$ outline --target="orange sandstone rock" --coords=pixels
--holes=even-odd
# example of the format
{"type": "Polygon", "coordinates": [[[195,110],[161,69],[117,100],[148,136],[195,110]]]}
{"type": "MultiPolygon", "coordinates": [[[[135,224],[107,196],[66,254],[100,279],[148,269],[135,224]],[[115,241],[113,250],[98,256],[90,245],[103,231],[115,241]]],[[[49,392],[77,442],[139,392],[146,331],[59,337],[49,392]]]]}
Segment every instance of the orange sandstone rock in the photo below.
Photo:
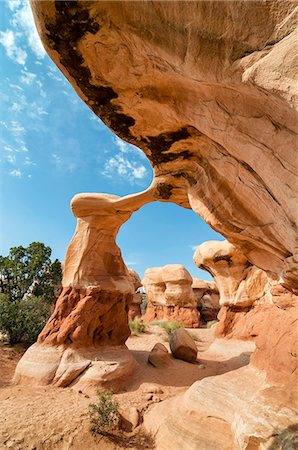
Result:
{"type": "Polygon", "coordinates": [[[199,314],[197,310],[195,298],[192,288],[192,278],[187,270],[182,265],[174,264],[158,268],[151,268],[146,270],[144,278],[142,282],[146,290],[148,302],[147,308],[144,317],[144,321],[148,323],[154,320],[165,320],[182,322],[185,327],[194,328],[199,327],[199,314]]]}

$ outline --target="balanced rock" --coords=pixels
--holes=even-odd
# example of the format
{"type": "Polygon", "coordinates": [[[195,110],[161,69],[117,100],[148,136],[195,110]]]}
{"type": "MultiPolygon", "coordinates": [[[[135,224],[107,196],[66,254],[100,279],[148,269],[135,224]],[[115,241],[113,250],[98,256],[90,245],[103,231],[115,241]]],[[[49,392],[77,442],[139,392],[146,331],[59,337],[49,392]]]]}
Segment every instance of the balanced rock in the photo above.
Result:
{"type": "Polygon", "coordinates": [[[159,343],[157,343],[150,352],[148,358],[148,362],[152,365],[157,368],[168,367],[171,363],[171,358],[169,353],[167,349],[163,344],[159,343]]]}
{"type": "Polygon", "coordinates": [[[199,327],[199,314],[197,310],[195,298],[192,288],[192,278],[188,271],[181,265],[177,264],[173,264],[158,268],[151,268],[146,270],[144,278],[142,282],[146,290],[148,303],[144,319],[147,323],[155,319],[159,320],[176,321],[183,323],[184,327],[195,328],[199,327]]]}
{"type": "Polygon", "coordinates": [[[122,224],[127,221],[134,211],[153,198],[153,192],[149,190],[142,193],[123,198],[106,194],[80,194],[75,196],[71,203],[72,212],[77,218],[77,227],[67,250],[63,270],[63,288],[52,315],[39,336],[37,343],[30,347],[18,363],[15,374],[15,382],[45,384],[52,384],[65,387],[72,383],[80,388],[96,385],[112,386],[116,389],[128,378],[135,368],[136,362],[124,344],[130,333],[128,325],[128,313],[135,291],[132,277],[125,265],[116,242],[116,236],[122,224]]]}
{"type": "Polygon", "coordinates": [[[171,351],[174,357],[191,363],[195,362],[197,358],[197,348],[195,342],[185,329],[179,328],[171,333],[169,337],[169,342],[171,351]]]}

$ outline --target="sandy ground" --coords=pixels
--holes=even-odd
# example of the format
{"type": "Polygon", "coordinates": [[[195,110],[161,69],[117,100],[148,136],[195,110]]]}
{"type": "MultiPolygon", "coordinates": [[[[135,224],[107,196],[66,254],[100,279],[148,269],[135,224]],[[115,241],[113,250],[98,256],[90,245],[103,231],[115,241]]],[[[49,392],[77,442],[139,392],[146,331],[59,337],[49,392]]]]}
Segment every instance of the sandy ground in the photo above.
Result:
{"type": "MultiPolygon", "coordinates": [[[[70,388],[39,387],[29,386],[12,386],[11,381],[15,367],[22,354],[22,347],[12,348],[1,344],[0,349],[0,449],[27,450],[84,450],[103,449],[107,450],[128,448],[133,449],[154,449],[154,440],[145,434],[141,425],[132,433],[124,433],[113,440],[102,437],[94,437],[90,432],[87,414],[89,402],[96,401],[95,394],[90,396],[83,392],[77,392],[70,388]]],[[[155,343],[160,342],[168,347],[167,335],[157,326],[151,328],[144,334],[129,337],[127,345],[132,352],[139,365],[132,379],[128,381],[124,390],[115,395],[122,410],[134,405],[141,413],[153,407],[155,402],[162,401],[187,389],[192,383],[205,377],[224,373],[248,364],[253,347],[252,342],[219,340],[214,341],[213,330],[204,329],[192,330],[193,335],[197,335],[198,357],[197,365],[173,359],[171,367],[160,369],[155,368],[147,363],[148,355],[155,343]],[[148,401],[147,384],[160,386],[162,393],[154,394],[153,399],[148,401]]]]}

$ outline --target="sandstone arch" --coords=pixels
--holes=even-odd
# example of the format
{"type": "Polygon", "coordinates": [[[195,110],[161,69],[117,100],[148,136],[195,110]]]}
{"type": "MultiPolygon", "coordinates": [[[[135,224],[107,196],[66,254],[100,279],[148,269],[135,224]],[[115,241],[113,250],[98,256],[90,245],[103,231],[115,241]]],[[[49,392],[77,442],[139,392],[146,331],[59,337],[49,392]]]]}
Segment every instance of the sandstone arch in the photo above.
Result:
{"type": "MultiPolygon", "coordinates": [[[[192,209],[237,247],[241,248],[248,261],[281,281],[288,289],[297,290],[297,219],[296,208],[297,188],[295,148],[297,130],[295,64],[297,6],[293,1],[249,2],[135,2],[132,9],[129,2],[88,1],[62,2],[51,0],[31,2],[38,30],[48,53],[86,104],[120,137],[142,149],[153,164],[155,176],[154,199],[173,202],[192,209]]],[[[294,354],[296,322],[294,297],[286,293],[287,299],[281,308],[278,302],[269,306],[266,315],[268,321],[258,337],[253,363],[238,377],[230,378],[226,375],[195,384],[180,402],[176,399],[158,407],[163,418],[175,410],[161,432],[165,438],[178,426],[176,449],[186,439],[195,441],[198,430],[191,419],[184,429],[176,411],[198,419],[202,430],[206,429],[206,418],[212,417],[234,431],[235,445],[242,449],[259,448],[280,434],[279,423],[289,429],[294,420],[296,366],[280,351],[282,346],[294,354]],[[200,400],[204,391],[211,394],[202,411],[200,400]],[[222,397],[222,391],[230,393],[225,403],[222,397]],[[221,405],[230,407],[216,408],[218,400],[221,405]],[[262,418],[259,425],[253,417],[262,418]]],[[[89,366],[93,358],[59,346],[54,349],[43,343],[53,334],[41,334],[43,352],[37,353],[38,345],[22,359],[15,378],[21,380],[23,376],[42,379],[47,383],[56,380],[63,386],[85,372],[87,379],[97,382],[102,375],[102,365],[89,366]],[[34,374],[31,369],[37,360],[41,368],[39,374],[34,374]]],[[[131,199],[113,200],[109,201],[123,212],[123,220],[130,215],[131,199]]],[[[131,294],[131,286],[126,277],[126,269],[122,267],[120,286],[127,289],[125,296],[131,294]]],[[[76,282],[88,275],[72,267],[68,279],[76,282]]],[[[80,222],[78,234],[89,228],[80,222]]],[[[72,337],[76,340],[82,336],[79,329],[72,337]]],[[[152,201],[150,189],[144,196],[152,201]]],[[[131,369],[133,362],[123,362],[131,369]]],[[[106,354],[102,358],[112,358],[106,354]]]]}
{"type": "Polygon", "coordinates": [[[296,211],[297,181],[295,174],[295,134],[297,130],[297,115],[295,109],[297,95],[294,77],[296,36],[295,28],[296,4],[290,1],[255,2],[253,7],[248,2],[134,2],[133,9],[128,2],[96,1],[57,2],[53,1],[40,2],[32,0],[32,6],[38,30],[47,51],[82,99],[117,135],[141,148],[152,162],[156,179],[160,180],[159,197],[193,209],[231,242],[240,246],[250,262],[278,277],[282,276],[288,287],[297,285],[297,259],[295,242],[297,218],[296,211]]]}

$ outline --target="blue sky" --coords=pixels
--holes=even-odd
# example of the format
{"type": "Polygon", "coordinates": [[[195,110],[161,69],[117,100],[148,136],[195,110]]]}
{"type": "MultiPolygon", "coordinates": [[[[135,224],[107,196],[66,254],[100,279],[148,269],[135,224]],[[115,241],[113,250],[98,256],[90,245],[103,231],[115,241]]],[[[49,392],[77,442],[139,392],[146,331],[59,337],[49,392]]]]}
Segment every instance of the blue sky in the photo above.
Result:
{"type": "MultiPolygon", "coordinates": [[[[140,150],[118,139],[89,109],[81,100],[45,52],[36,32],[29,4],[25,1],[8,0],[0,3],[0,57],[1,77],[0,100],[0,162],[1,166],[0,193],[1,228],[0,233],[0,254],[6,255],[10,247],[20,245],[26,246],[33,241],[41,241],[53,249],[52,257],[62,260],[75,227],[75,220],[70,211],[69,204],[74,194],[81,192],[103,192],[124,195],[143,190],[151,184],[152,170],[149,162],[140,150]]],[[[195,276],[210,280],[209,274],[196,268],[192,260],[195,246],[207,240],[224,238],[208,227],[192,210],[186,210],[174,204],[157,202],[143,207],[121,228],[117,241],[127,265],[143,275],[145,268],[180,262],[195,276]]]]}

